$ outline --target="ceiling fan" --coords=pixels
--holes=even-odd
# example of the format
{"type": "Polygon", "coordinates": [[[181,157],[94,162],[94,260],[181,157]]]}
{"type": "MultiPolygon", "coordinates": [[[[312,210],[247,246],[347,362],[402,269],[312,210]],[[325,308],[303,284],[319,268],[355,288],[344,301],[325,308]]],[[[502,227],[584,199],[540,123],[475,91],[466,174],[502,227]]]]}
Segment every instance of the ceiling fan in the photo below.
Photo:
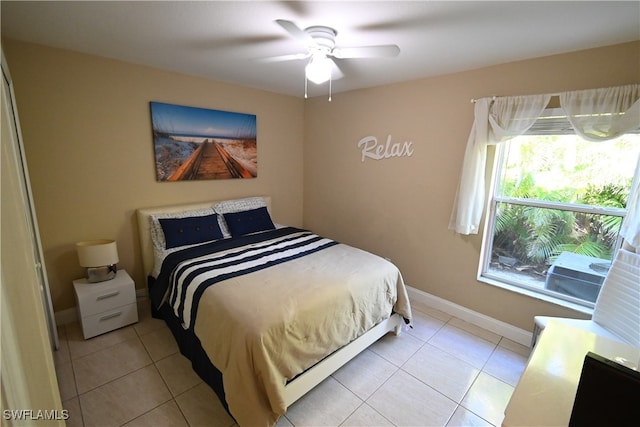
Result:
{"type": "Polygon", "coordinates": [[[295,60],[309,60],[305,70],[305,78],[319,84],[342,77],[342,73],[333,59],[374,58],[396,57],[400,53],[400,49],[396,44],[349,47],[336,47],[335,38],[337,34],[336,30],[327,26],[311,26],[303,30],[294,23],[287,20],[279,19],[274,21],[305,47],[307,52],[268,57],[260,59],[261,62],[275,62],[295,60]]]}

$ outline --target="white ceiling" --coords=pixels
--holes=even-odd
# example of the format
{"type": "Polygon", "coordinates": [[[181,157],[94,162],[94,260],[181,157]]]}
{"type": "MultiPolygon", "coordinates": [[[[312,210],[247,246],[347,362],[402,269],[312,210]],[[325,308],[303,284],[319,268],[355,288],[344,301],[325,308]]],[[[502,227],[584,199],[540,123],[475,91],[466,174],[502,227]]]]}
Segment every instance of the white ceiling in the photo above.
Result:
{"type": "MultiPolygon", "coordinates": [[[[301,29],[315,24],[330,26],[337,30],[336,44],[342,47],[396,43],[402,51],[397,58],[339,60],[339,66],[345,76],[333,82],[333,93],[461,71],[524,59],[626,42],[640,39],[640,1],[547,1],[543,2],[507,1],[240,1],[46,1],[42,2],[1,0],[0,4],[2,36],[121,60],[301,97],[304,93],[304,61],[262,63],[251,60],[268,56],[304,52],[304,48],[274,21],[279,18],[294,21],[301,29]]],[[[328,84],[317,86],[309,83],[309,96],[316,96],[328,93],[328,84]]]]}

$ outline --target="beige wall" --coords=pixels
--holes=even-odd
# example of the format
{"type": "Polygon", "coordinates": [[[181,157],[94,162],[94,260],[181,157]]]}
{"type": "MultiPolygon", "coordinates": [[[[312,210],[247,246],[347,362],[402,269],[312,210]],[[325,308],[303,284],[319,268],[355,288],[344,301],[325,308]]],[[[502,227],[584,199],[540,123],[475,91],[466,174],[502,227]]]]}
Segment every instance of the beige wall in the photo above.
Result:
{"type": "Polygon", "coordinates": [[[54,307],[57,312],[75,306],[72,280],[85,275],[78,263],[74,243],[81,240],[112,237],[117,240],[120,259],[119,267],[129,271],[139,288],[146,286],[142,271],[135,215],[136,208],[262,194],[271,196],[276,221],[302,226],[303,148],[304,101],[301,99],[76,53],[3,39],[2,45],[14,80],[18,108],[54,307]],[[258,160],[258,177],[254,179],[164,183],[156,182],[149,105],[149,100],[253,114],[257,114],[258,160]]]}
{"type": "Polygon", "coordinates": [[[330,104],[324,96],[308,100],[305,106],[304,222],[307,227],[346,243],[352,244],[389,258],[399,266],[407,283],[416,288],[524,329],[531,329],[533,316],[539,314],[567,315],[571,312],[541,301],[478,282],[476,278],[482,236],[460,236],[447,229],[466,143],[473,119],[471,99],[493,95],[518,95],[544,93],[602,87],[638,82],[640,77],[640,42],[617,46],[506,64],[478,70],[334,95],[330,104]],[[384,142],[390,133],[394,142],[413,141],[414,156],[361,162],[361,152],[356,142],[371,134],[384,142]]]}
{"type": "Polygon", "coordinates": [[[543,93],[635,83],[640,75],[640,42],[508,64],[473,71],[333,95],[331,103],[323,96],[305,101],[301,99],[10,40],[2,41],[12,71],[55,311],[74,307],[71,280],[82,276],[73,245],[78,240],[113,237],[118,240],[120,267],[132,272],[139,288],[144,286],[134,210],[141,207],[260,194],[271,194],[276,221],[305,227],[392,259],[400,268],[409,285],[522,328],[530,329],[534,314],[570,315],[570,311],[481,283],[476,278],[481,236],[459,236],[447,229],[464,150],[473,117],[472,97],[543,93]],[[152,100],[186,105],[256,114],[258,119],[259,175],[258,179],[167,183],[156,183],[148,101],[152,100]],[[394,142],[413,141],[413,157],[361,162],[357,141],[370,134],[384,141],[390,133],[394,142]]]}

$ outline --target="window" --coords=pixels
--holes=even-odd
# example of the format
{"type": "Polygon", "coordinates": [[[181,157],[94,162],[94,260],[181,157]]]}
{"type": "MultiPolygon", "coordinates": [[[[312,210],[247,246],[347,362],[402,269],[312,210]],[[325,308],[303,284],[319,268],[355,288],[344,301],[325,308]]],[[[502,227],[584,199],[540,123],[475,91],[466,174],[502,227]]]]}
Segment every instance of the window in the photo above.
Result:
{"type": "Polygon", "coordinates": [[[626,206],[633,180],[640,155],[640,133],[629,133],[613,140],[598,142],[589,142],[576,135],[561,110],[548,109],[526,133],[501,144],[496,149],[493,183],[490,195],[480,268],[481,277],[587,307],[593,306],[613,256],[620,244],[619,232],[622,221],[627,212],[626,206]]]}

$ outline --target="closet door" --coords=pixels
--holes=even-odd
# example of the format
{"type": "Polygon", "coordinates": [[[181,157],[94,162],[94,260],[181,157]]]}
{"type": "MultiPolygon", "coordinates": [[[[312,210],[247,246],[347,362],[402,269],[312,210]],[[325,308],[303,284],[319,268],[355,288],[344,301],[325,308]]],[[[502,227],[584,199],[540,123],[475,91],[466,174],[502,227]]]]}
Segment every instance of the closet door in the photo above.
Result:
{"type": "MultiPolygon", "coordinates": [[[[2,367],[1,386],[3,417],[6,410],[24,409],[56,411],[62,411],[52,351],[58,345],[57,336],[41,249],[24,156],[10,77],[6,68],[6,60],[2,54],[1,127],[1,198],[0,292],[1,359],[2,367]]],[[[12,425],[14,420],[3,418],[3,422],[12,425]]],[[[64,425],[64,421],[57,420],[51,425],[64,425]]]]}
{"type": "MultiPolygon", "coordinates": [[[[5,160],[14,162],[17,169],[15,184],[18,188],[15,202],[20,204],[20,208],[24,210],[26,225],[29,231],[29,242],[25,242],[28,250],[33,254],[33,265],[36,274],[43,307],[46,317],[48,331],[52,349],[57,350],[59,346],[57,331],[42,249],[29,179],[27,166],[17,113],[12,85],[6,61],[2,52],[2,67],[3,87],[2,104],[3,114],[2,118],[3,138],[3,146],[6,131],[7,143],[11,142],[14,146],[11,150],[14,158],[5,160]]],[[[5,202],[4,195],[1,201],[5,202]]]]}

